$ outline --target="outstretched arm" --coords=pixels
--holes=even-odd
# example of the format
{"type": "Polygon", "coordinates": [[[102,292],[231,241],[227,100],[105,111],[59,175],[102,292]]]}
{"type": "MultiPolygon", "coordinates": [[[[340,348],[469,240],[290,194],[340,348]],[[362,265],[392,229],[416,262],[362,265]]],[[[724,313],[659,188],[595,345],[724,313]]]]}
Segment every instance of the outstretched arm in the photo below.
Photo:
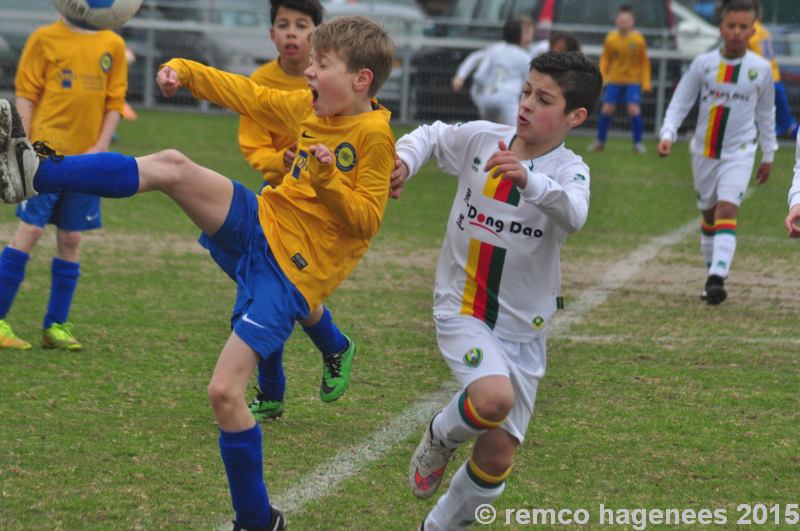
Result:
{"type": "MultiPolygon", "coordinates": [[[[676,142],[678,129],[688,113],[691,109],[700,92],[702,82],[700,68],[697,61],[693,61],[689,69],[681,78],[669,104],[660,133],[661,140],[667,140],[671,143],[676,142]]],[[[658,152],[664,156],[660,148],[658,152]]]]}

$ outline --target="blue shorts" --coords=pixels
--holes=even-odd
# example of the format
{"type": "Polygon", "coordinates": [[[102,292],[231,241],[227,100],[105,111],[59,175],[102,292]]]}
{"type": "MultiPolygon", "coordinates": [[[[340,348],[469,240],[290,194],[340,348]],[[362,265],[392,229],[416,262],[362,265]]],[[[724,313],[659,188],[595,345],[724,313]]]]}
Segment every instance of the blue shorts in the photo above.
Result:
{"type": "Polygon", "coordinates": [[[304,297],[285,275],[276,261],[259,223],[257,195],[234,180],[234,192],[228,214],[221,228],[213,235],[202,233],[199,243],[208,250],[221,269],[237,282],[237,295],[231,319],[231,327],[238,336],[264,359],[284,345],[291,335],[295,321],[306,319],[310,311],[304,297]]]}
{"type": "Polygon", "coordinates": [[[86,194],[67,192],[36,195],[20,203],[17,208],[16,215],[22,221],[31,225],[42,227],[49,223],[56,225],[59,229],[71,231],[84,231],[101,228],[101,222],[100,197],[86,194]]]}
{"type": "Polygon", "coordinates": [[[640,104],[641,100],[641,86],[638,84],[607,84],[604,91],[602,99],[602,103],[617,104],[621,103],[628,104],[640,104]]]}

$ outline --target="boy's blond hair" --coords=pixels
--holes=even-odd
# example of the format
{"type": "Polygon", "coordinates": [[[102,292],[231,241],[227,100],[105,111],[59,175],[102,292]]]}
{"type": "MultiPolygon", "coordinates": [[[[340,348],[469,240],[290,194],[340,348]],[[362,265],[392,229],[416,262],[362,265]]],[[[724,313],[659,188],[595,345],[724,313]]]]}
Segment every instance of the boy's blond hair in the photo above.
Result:
{"type": "Polygon", "coordinates": [[[354,73],[365,67],[372,71],[373,79],[367,95],[371,97],[376,94],[388,77],[391,71],[395,53],[394,45],[385,30],[374,22],[364,17],[356,16],[338,17],[322,24],[315,29],[310,38],[312,48],[318,51],[335,51],[345,61],[348,71],[354,73]]]}

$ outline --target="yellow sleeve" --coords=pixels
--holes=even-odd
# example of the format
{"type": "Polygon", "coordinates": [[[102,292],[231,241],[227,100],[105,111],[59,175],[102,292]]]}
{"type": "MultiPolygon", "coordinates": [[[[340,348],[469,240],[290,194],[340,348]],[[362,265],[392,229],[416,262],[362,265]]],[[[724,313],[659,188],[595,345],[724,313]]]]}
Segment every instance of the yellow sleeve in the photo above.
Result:
{"type": "Polygon", "coordinates": [[[604,85],[608,83],[608,79],[611,66],[610,62],[611,52],[611,34],[608,34],[604,42],[603,50],[600,56],[599,62],[599,66],[603,80],[604,85]]]}
{"type": "Polygon", "coordinates": [[[310,180],[320,202],[328,208],[349,230],[352,235],[358,238],[367,240],[374,236],[379,230],[388,197],[390,177],[395,158],[394,143],[390,137],[385,136],[382,141],[373,137],[359,164],[364,170],[359,174],[354,188],[350,188],[344,181],[334,162],[324,166],[313,156],[309,156],[309,174],[310,180]]]}
{"type": "Polygon", "coordinates": [[[25,45],[18,64],[15,80],[15,92],[17,97],[21,97],[29,100],[36,104],[44,90],[46,81],[45,77],[46,59],[46,55],[39,50],[39,42],[38,33],[34,32],[28,40],[25,45]]]}
{"type": "Polygon", "coordinates": [[[283,159],[286,149],[277,150],[273,144],[270,132],[261,127],[252,119],[246,116],[241,116],[239,124],[239,143],[242,154],[251,167],[264,174],[264,178],[272,185],[276,186],[280,184],[286,171],[283,159]]]}
{"type": "Polygon", "coordinates": [[[301,122],[310,108],[311,92],[306,90],[288,92],[261,86],[244,76],[233,74],[203,65],[197,62],[183,59],[173,59],[165,64],[177,72],[180,83],[190,91],[194,97],[207,100],[235,112],[240,115],[249,117],[268,130],[289,136],[298,136],[301,122]]]}
{"type": "Polygon", "coordinates": [[[116,111],[122,115],[124,108],[128,82],[128,67],[124,43],[121,38],[118,38],[118,44],[114,49],[112,59],[112,68],[109,74],[109,80],[106,97],[105,112],[116,111]]]}
{"type": "Polygon", "coordinates": [[[646,39],[642,36],[640,46],[640,55],[642,78],[642,90],[648,93],[651,89],[651,66],[647,51],[646,39]]]}

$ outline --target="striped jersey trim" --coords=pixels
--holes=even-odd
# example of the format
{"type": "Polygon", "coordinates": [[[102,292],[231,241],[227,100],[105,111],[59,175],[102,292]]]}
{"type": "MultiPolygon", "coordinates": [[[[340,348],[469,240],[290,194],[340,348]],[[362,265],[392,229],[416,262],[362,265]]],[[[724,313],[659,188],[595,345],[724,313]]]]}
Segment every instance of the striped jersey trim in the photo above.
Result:
{"type": "Polygon", "coordinates": [[[493,330],[496,323],[499,311],[499,302],[498,297],[505,259],[506,250],[471,238],[466,267],[466,278],[462,301],[461,313],[475,317],[483,321],[493,330]]]}
{"type": "Polygon", "coordinates": [[[493,168],[492,172],[490,173],[483,190],[483,195],[487,196],[498,201],[514,206],[518,206],[520,201],[520,191],[515,187],[510,179],[503,178],[503,174],[496,169],[498,168],[493,168]]]}
{"type": "Polygon", "coordinates": [[[730,108],[724,106],[714,105],[710,110],[707,128],[705,137],[704,156],[708,158],[719,159],[721,153],[725,135],[725,129],[730,112],[730,108]]]}
{"type": "Polygon", "coordinates": [[[741,63],[736,65],[731,65],[723,63],[720,63],[717,74],[717,82],[722,83],[730,83],[734,84],[738,82],[739,72],[740,74],[741,63]]]}

